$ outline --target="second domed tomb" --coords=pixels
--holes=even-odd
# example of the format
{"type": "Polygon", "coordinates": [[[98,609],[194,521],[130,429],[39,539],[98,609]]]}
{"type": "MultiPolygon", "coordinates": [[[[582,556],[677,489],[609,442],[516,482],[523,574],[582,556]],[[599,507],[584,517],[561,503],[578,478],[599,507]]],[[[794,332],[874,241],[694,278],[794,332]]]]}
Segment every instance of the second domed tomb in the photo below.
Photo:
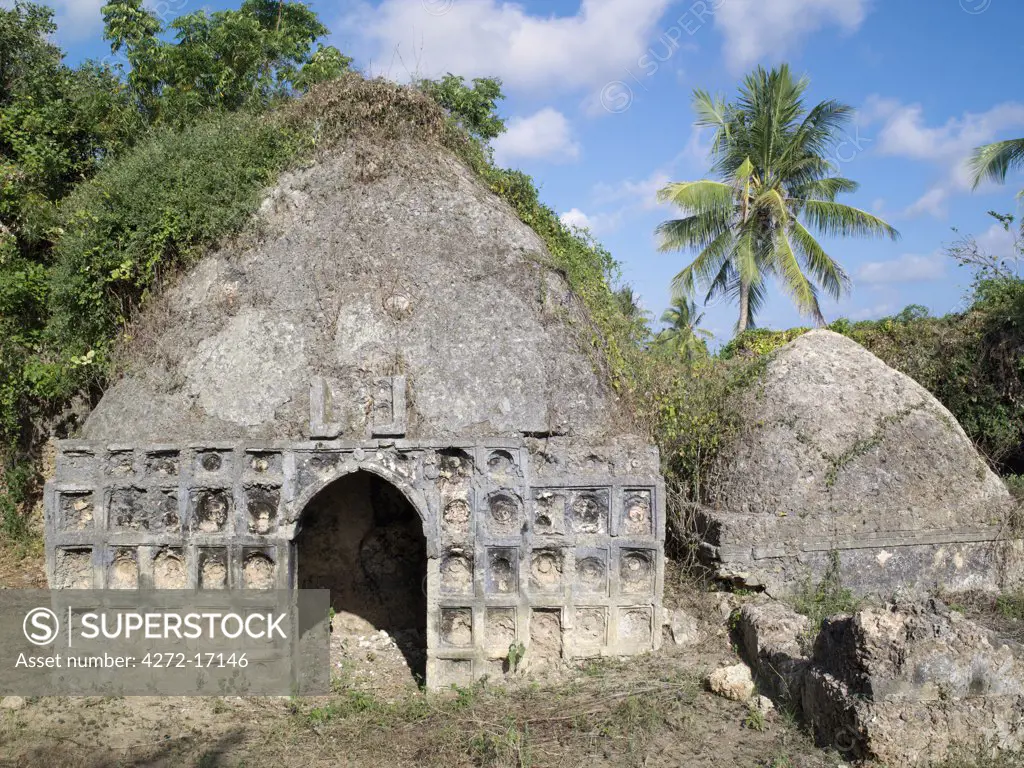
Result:
{"type": "Polygon", "coordinates": [[[657,451],[636,436],[593,355],[593,324],[536,236],[462,164],[440,148],[409,142],[380,146],[352,139],[310,166],[284,177],[268,196],[248,236],[202,259],[145,312],[126,373],[110,387],[86,423],[81,440],[63,441],[46,497],[47,574],[54,588],[329,588],[338,623],[350,629],[422,630],[427,685],[464,684],[506,669],[510,646],[524,644],[529,662],[648,651],[660,645],[665,503],[657,451]]]}

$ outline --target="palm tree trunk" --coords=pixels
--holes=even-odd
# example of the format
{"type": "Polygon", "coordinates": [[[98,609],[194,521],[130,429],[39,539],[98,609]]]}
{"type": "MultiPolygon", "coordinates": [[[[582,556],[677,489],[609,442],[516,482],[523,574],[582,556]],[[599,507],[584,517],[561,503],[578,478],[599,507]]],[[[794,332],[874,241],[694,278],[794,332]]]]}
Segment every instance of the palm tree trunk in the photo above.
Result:
{"type": "MultiPolygon", "coordinates": [[[[749,314],[750,284],[743,278],[741,273],[740,278],[740,294],[739,298],[740,312],[737,333],[742,333],[747,329],[749,322],[749,314]]],[[[749,217],[749,205],[751,180],[749,176],[744,181],[743,197],[741,202],[742,220],[742,224],[745,228],[749,217]]]]}
{"type": "Polygon", "coordinates": [[[750,285],[745,281],[741,280],[739,300],[739,307],[740,311],[737,332],[742,333],[746,330],[749,324],[749,313],[750,285]]]}

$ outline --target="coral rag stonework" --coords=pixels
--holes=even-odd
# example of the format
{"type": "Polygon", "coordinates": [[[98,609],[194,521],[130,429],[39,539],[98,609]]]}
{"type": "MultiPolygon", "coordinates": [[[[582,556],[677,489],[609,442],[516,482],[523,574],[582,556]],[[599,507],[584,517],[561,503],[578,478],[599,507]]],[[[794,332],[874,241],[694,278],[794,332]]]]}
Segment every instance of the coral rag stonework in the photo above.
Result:
{"type": "Polygon", "coordinates": [[[85,424],[81,441],[63,441],[45,502],[48,577],[54,587],[231,589],[330,588],[337,630],[358,634],[377,629],[420,637],[426,685],[437,688],[508,672],[510,651],[527,669],[566,658],[643,652],[660,646],[665,502],[657,450],[638,437],[628,414],[607,382],[594,325],[536,234],[459,162],[441,148],[397,142],[383,147],[355,140],[288,175],[268,195],[250,231],[185,272],[142,313],[124,373],[111,384],[85,424]]]}
{"type": "Polygon", "coordinates": [[[282,589],[296,586],[297,554],[293,545],[306,505],[336,479],[363,471],[385,479],[407,498],[421,518],[428,556],[426,573],[428,680],[431,687],[468,683],[485,674],[500,675],[511,644],[523,642],[529,658],[546,659],[634,653],[658,647],[660,640],[664,521],[663,490],[657,478],[656,454],[624,457],[622,474],[537,475],[529,448],[522,440],[456,445],[400,440],[348,444],[328,442],[287,445],[126,446],[67,441],[61,443],[56,478],[48,490],[47,568],[52,586],[62,588],[282,589]]]}

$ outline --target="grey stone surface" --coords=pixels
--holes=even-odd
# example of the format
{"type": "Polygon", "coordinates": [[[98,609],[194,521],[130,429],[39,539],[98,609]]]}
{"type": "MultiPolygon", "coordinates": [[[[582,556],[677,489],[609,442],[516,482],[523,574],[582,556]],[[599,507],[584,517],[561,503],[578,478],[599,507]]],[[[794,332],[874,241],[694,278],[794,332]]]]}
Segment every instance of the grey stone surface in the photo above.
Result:
{"type": "Polygon", "coordinates": [[[922,602],[904,601],[827,619],[809,651],[808,620],[778,602],[748,604],[742,607],[735,630],[742,657],[751,665],[758,689],[808,723],[819,746],[836,748],[846,759],[874,759],[885,765],[931,765],[947,758],[952,746],[973,750],[982,741],[988,749],[1011,751],[1024,747],[1024,648],[948,609],[936,600],[922,602]]]}
{"type": "Polygon", "coordinates": [[[876,701],[894,700],[937,701],[981,696],[1024,695],[1024,649],[946,607],[936,599],[926,603],[894,604],[882,609],[864,609],[852,616],[826,622],[815,644],[813,660],[846,685],[852,694],[876,701]]]}
{"type": "Polygon", "coordinates": [[[669,629],[674,645],[681,647],[691,647],[698,644],[701,640],[703,635],[698,620],[687,612],[681,609],[674,609],[667,612],[666,625],[669,629]]]}
{"type": "Polygon", "coordinates": [[[741,663],[735,665],[720,667],[709,674],[707,681],[708,686],[711,692],[728,699],[743,702],[748,701],[753,695],[755,691],[755,686],[750,668],[745,664],[741,663]]]}
{"type": "Polygon", "coordinates": [[[929,765],[947,758],[950,747],[986,743],[1000,750],[1016,750],[1024,746],[1024,649],[946,608],[939,602],[893,604],[881,609],[865,609],[852,616],[828,620],[815,645],[813,661],[806,674],[802,691],[802,710],[820,744],[835,746],[851,757],[873,758],[887,764],[929,765]]]}
{"type": "Polygon", "coordinates": [[[993,544],[1002,537],[1002,518],[1010,497],[950,413],[918,383],[889,367],[850,339],[826,330],[815,330],[786,345],[770,359],[759,380],[737,396],[734,404],[742,416],[742,432],[722,452],[711,502],[701,513],[705,557],[722,577],[781,594],[824,572],[832,550],[840,551],[844,584],[858,591],[890,594],[898,588],[926,590],[939,585],[952,589],[994,589],[1020,580],[1020,570],[1013,543],[993,544]]]}
{"type": "Polygon", "coordinates": [[[759,690],[791,708],[799,706],[802,694],[803,678],[809,663],[805,650],[813,640],[809,618],[797,613],[781,602],[772,601],[758,604],[745,604],[740,610],[734,631],[741,655],[753,671],[759,690]]]}
{"type": "Polygon", "coordinates": [[[389,144],[383,168],[367,179],[359,143],[351,143],[310,166],[282,177],[246,236],[205,258],[148,308],[129,354],[128,372],[110,388],[83,428],[86,439],[156,442],[238,439],[305,439],[311,381],[316,375],[335,381],[344,403],[355,403],[376,377],[406,375],[408,384],[408,437],[448,438],[560,433],[601,445],[632,430],[601,375],[591,339],[594,332],[579,301],[551,263],[541,239],[451,155],[417,144],[389,144]]]}

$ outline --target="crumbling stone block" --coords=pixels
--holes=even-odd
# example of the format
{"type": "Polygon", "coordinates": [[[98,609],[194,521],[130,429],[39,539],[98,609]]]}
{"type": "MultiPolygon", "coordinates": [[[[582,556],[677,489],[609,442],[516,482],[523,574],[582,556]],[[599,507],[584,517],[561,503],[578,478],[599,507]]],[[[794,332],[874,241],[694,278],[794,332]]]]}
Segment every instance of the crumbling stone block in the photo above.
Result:
{"type": "Polygon", "coordinates": [[[152,579],[153,587],[157,589],[184,589],[188,586],[184,551],[180,548],[165,547],[158,550],[152,560],[152,579]]]}
{"type": "Polygon", "coordinates": [[[538,593],[560,594],[563,588],[564,553],[561,549],[550,547],[533,550],[530,562],[530,588],[538,593]]]}
{"type": "Polygon", "coordinates": [[[739,609],[735,630],[741,654],[753,671],[759,690],[792,708],[798,707],[801,701],[804,676],[810,664],[807,651],[813,638],[810,634],[810,620],[805,616],[798,614],[783,603],[773,601],[757,604],[746,603],[739,609]]]}
{"type": "Polygon", "coordinates": [[[59,525],[62,530],[83,530],[95,526],[95,509],[92,491],[71,492],[64,492],[60,493],[59,525]]]}
{"type": "Polygon", "coordinates": [[[485,615],[485,644],[489,656],[496,658],[503,658],[507,656],[509,649],[517,640],[516,608],[511,607],[486,608],[485,615]]]}
{"type": "Polygon", "coordinates": [[[113,558],[108,568],[106,587],[110,589],[136,589],[139,585],[139,572],[138,553],[135,548],[121,547],[113,549],[113,558]]]}
{"type": "Polygon", "coordinates": [[[441,622],[441,629],[440,636],[443,643],[452,647],[470,647],[473,643],[473,631],[472,608],[442,608],[440,616],[441,622]]]}
{"type": "Polygon", "coordinates": [[[249,486],[245,491],[249,533],[263,535],[269,534],[275,530],[278,522],[278,511],[280,504],[280,489],[275,487],[255,486],[249,486]]]}
{"type": "Polygon", "coordinates": [[[227,549],[222,547],[213,548],[208,547],[198,549],[198,584],[201,589],[215,590],[229,588],[229,562],[227,549]]]}
{"type": "Polygon", "coordinates": [[[707,682],[709,689],[716,694],[735,701],[745,702],[751,698],[755,691],[755,687],[750,668],[745,664],[739,664],[718,668],[709,675],[707,682]]]}
{"type": "Polygon", "coordinates": [[[541,665],[561,657],[563,649],[563,635],[561,613],[560,609],[549,608],[547,609],[534,609],[531,614],[530,620],[528,652],[531,665],[536,664],[541,665]]]}
{"type": "Polygon", "coordinates": [[[193,532],[210,533],[217,533],[227,531],[229,524],[230,516],[233,509],[233,498],[230,489],[198,489],[193,492],[191,498],[191,524],[193,532]]]}
{"type": "Polygon", "coordinates": [[[849,756],[910,765],[925,765],[945,759],[951,746],[991,742],[1003,749],[1014,750],[1024,747],[1024,649],[948,609],[935,600],[928,603],[893,604],[883,609],[864,609],[855,615],[827,621],[815,645],[813,661],[805,678],[801,707],[820,744],[837,746],[849,756]]]}
{"type": "Polygon", "coordinates": [[[90,589],[94,587],[93,581],[92,550],[88,548],[60,548],[55,551],[54,577],[53,578],[56,588],[63,589],[90,589]]]}
{"type": "Polygon", "coordinates": [[[242,572],[243,580],[243,586],[247,589],[260,590],[273,589],[277,587],[277,580],[276,563],[271,552],[266,550],[246,549],[243,554],[242,572]]]}
{"type": "Polygon", "coordinates": [[[461,547],[455,547],[448,550],[441,562],[441,590],[443,594],[462,595],[472,595],[474,583],[472,554],[461,547]]]}
{"type": "Polygon", "coordinates": [[[487,549],[487,570],[485,578],[485,589],[488,594],[501,595],[513,595],[519,592],[518,578],[518,552],[516,548],[506,547],[497,547],[487,549]]]}
{"type": "Polygon", "coordinates": [[[729,405],[739,416],[740,428],[719,453],[711,495],[699,516],[703,560],[724,580],[764,589],[777,598],[823,576],[838,552],[843,585],[860,594],[929,593],[940,587],[949,590],[995,590],[1023,583],[1022,550],[1009,548],[1010,558],[996,557],[1011,497],[951,414],[921,385],[890,367],[849,338],[823,329],[806,333],[771,356],[755,381],[735,394],[729,405]]]}

